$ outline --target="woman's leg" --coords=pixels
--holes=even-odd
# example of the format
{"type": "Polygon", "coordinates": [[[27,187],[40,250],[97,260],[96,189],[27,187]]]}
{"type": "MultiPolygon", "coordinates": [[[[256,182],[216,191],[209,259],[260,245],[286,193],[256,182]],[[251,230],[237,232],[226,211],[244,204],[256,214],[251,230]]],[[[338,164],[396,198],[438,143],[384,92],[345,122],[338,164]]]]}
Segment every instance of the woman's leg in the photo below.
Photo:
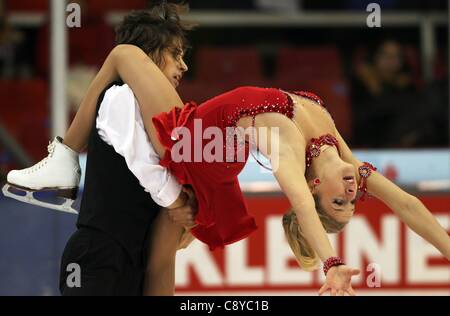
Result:
{"type": "Polygon", "coordinates": [[[159,141],[155,128],[152,123],[152,118],[160,113],[169,111],[174,107],[182,107],[183,104],[175,89],[157,66],[142,50],[135,46],[129,45],[118,45],[110,55],[113,62],[112,66],[122,80],[129,85],[138,100],[146,131],[157,153],[162,157],[164,154],[164,150],[159,141]]]}
{"type": "Polygon", "coordinates": [[[168,211],[163,208],[153,224],[153,229],[149,241],[147,266],[145,274],[143,296],[173,296],[175,291],[175,257],[180,241],[184,229],[171,221],[168,215],[168,211]]]}
{"type": "Polygon", "coordinates": [[[103,66],[90,86],[77,114],[66,135],[64,143],[71,148],[77,151],[81,151],[86,147],[88,138],[95,116],[97,100],[104,88],[116,79],[120,78],[130,86],[139,101],[140,108],[147,133],[155,149],[160,156],[163,156],[164,150],[160,144],[156,131],[151,121],[154,116],[163,112],[171,110],[174,107],[182,107],[183,104],[175,89],[154,62],[142,50],[135,46],[129,45],[119,45],[110,53],[103,66]]]}

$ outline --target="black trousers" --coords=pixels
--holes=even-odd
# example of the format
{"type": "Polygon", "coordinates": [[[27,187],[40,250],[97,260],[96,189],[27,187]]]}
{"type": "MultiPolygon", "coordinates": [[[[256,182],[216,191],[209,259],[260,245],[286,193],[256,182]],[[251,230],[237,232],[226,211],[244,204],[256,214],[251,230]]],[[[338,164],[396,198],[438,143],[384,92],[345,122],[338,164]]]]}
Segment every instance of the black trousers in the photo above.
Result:
{"type": "Polygon", "coordinates": [[[60,291],[63,296],[142,296],[142,289],[144,277],[144,267],[138,267],[134,266],[129,256],[123,247],[113,239],[104,233],[90,228],[80,228],[70,238],[64,250],[61,262],[60,281],[60,291]],[[78,271],[75,267],[79,267],[78,271]]]}

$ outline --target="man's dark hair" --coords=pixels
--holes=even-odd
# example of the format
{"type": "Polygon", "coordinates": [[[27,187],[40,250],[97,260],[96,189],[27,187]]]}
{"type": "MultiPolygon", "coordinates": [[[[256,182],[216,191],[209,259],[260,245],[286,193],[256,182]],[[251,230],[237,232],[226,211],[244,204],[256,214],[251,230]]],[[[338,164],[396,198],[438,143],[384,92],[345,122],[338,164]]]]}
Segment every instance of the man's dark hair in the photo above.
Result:
{"type": "Polygon", "coordinates": [[[180,14],[188,13],[188,6],[183,4],[166,3],[165,0],[162,4],[155,5],[148,10],[134,11],[127,15],[122,22],[116,29],[116,44],[129,44],[137,46],[143,50],[146,54],[151,56],[154,62],[159,65],[163,62],[162,57],[162,53],[167,49],[173,48],[185,50],[188,46],[186,35],[187,31],[191,30],[195,25],[181,21],[180,14]]]}

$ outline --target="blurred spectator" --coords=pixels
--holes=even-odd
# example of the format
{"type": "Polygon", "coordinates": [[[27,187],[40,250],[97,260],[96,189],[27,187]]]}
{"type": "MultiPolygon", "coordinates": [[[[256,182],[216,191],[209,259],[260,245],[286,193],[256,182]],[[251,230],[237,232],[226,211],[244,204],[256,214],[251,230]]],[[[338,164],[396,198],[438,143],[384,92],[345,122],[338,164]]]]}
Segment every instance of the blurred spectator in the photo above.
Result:
{"type": "Polygon", "coordinates": [[[380,0],[376,1],[370,0],[347,0],[346,7],[348,9],[357,10],[361,10],[365,11],[368,6],[372,3],[376,3],[380,5],[381,9],[381,10],[385,9],[389,10],[398,8],[400,0],[380,0]]]}
{"type": "Polygon", "coordinates": [[[428,138],[422,140],[423,145],[430,146],[443,146],[448,147],[450,146],[449,131],[450,126],[449,115],[449,78],[447,77],[439,79],[427,86],[424,92],[424,100],[426,100],[426,110],[424,113],[423,121],[427,122],[427,128],[428,134],[425,136],[428,138]]]}
{"type": "MultiPolygon", "coordinates": [[[[69,62],[70,68],[68,78],[68,95],[70,103],[76,108],[72,109],[75,111],[86,91],[90,82],[103,63],[109,52],[114,46],[114,30],[105,20],[104,16],[96,14],[91,14],[89,10],[89,1],[83,0],[71,1],[76,2],[81,6],[81,28],[74,27],[68,29],[68,38],[69,62]]],[[[49,26],[47,23],[39,32],[38,37],[37,62],[38,74],[43,77],[48,77],[50,69],[50,57],[49,43],[50,39],[49,34],[49,26]]]]}
{"type": "Polygon", "coordinates": [[[241,0],[237,1],[223,0],[215,0],[213,1],[209,0],[190,0],[189,3],[190,8],[194,10],[254,10],[254,0],[241,0]]]}
{"type": "Polygon", "coordinates": [[[275,1],[271,0],[255,0],[256,7],[262,10],[263,10],[271,12],[285,12],[295,14],[298,12],[300,5],[299,0],[279,0],[275,1]]]}
{"type": "Polygon", "coordinates": [[[403,47],[396,40],[385,40],[370,54],[368,59],[359,63],[355,66],[355,77],[352,86],[352,97],[355,133],[352,144],[358,146],[383,147],[409,147],[418,144],[421,132],[416,124],[420,118],[419,113],[422,106],[418,92],[413,84],[413,80],[406,62],[403,47]]]}
{"type": "Polygon", "coordinates": [[[20,56],[21,51],[20,46],[23,42],[23,34],[12,27],[7,21],[7,16],[4,7],[4,1],[0,1],[0,78],[11,78],[20,77],[26,73],[26,67],[22,64],[20,56]]]}
{"type": "Polygon", "coordinates": [[[430,11],[445,10],[447,9],[447,1],[443,0],[429,0],[425,1],[421,0],[376,0],[378,1],[370,0],[335,0],[331,1],[327,0],[302,0],[303,6],[307,10],[344,10],[365,11],[367,7],[370,3],[375,3],[379,4],[382,10],[426,10],[430,11]]]}
{"type": "Polygon", "coordinates": [[[357,10],[365,10],[369,4],[374,2],[379,4],[382,10],[426,10],[430,11],[435,10],[446,10],[447,6],[447,1],[439,0],[429,0],[425,1],[421,0],[411,0],[407,1],[401,0],[380,0],[376,1],[370,0],[347,0],[347,7],[357,10]]]}
{"type": "Polygon", "coordinates": [[[380,96],[389,91],[403,91],[412,88],[412,80],[408,66],[405,61],[405,57],[403,49],[400,43],[394,40],[385,40],[378,46],[372,54],[370,54],[367,62],[363,62],[356,66],[356,75],[363,85],[364,89],[372,96],[380,96]]]}

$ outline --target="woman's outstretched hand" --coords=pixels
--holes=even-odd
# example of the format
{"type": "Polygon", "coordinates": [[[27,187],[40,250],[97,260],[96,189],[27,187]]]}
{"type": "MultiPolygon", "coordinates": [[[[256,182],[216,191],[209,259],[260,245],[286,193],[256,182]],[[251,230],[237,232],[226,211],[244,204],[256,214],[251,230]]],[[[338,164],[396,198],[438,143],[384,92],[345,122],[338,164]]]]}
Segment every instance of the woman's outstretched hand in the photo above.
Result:
{"type": "Polygon", "coordinates": [[[332,296],[345,296],[346,293],[351,296],[355,296],[355,293],[352,287],[351,282],[351,278],[354,276],[359,275],[360,270],[351,268],[345,265],[333,267],[328,271],[325,283],[319,291],[319,295],[323,295],[325,293],[330,290],[332,296]]]}

